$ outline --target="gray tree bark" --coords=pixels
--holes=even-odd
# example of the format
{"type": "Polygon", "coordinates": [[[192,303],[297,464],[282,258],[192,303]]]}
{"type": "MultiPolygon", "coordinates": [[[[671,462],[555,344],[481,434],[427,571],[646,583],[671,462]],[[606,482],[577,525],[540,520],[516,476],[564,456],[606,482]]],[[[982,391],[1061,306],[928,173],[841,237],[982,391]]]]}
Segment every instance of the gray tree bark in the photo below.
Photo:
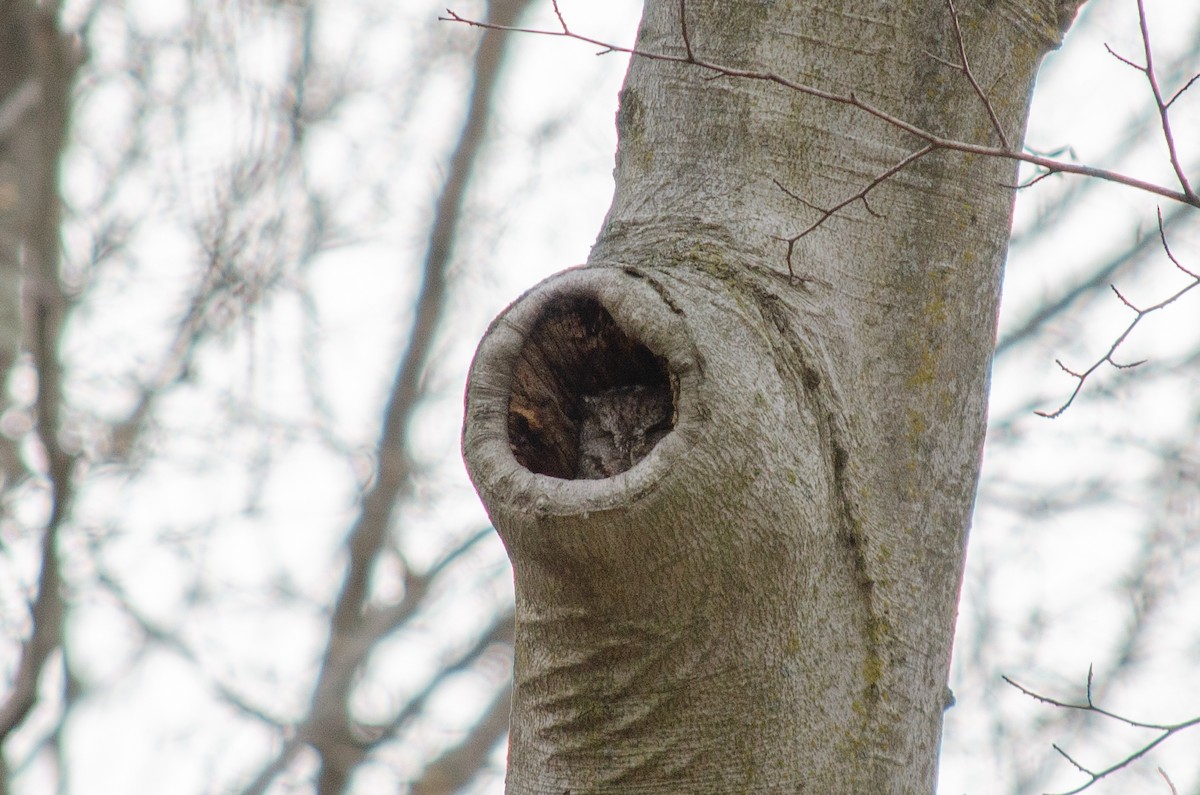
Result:
{"type": "MultiPolygon", "coordinates": [[[[535,286],[496,320],[480,345],[467,388],[464,449],[469,471],[512,560],[518,601],[508,793],[675,792],[932,793],[957,601],[985,426],[988,376],[1016,173],[1011,162],[940,151],[918,161],[796,243],[789,262],[787,240],[922,145],[920,140],[863,112],[758,80],[722,77],[691,65],[634,57],[620,99],[616,196],[588,264],[535,286]]],[[[714,0],[685,6],[690,43],[697,58],[738,69],[772,72],[825,91],[854,96],[946,138],[996,143],[987,108],[962,76],[936,59],[959,60],[952,19],[943,3],[714,0]]],[[[1070,23],[1078,3],[1044,0],[963,1],[958,9],[967,53],[1009,142],[1021,141],[1036,66],[1070,23]]],[[[637,49],[684,57],[679,0],[647,0],[637,49]]]]}

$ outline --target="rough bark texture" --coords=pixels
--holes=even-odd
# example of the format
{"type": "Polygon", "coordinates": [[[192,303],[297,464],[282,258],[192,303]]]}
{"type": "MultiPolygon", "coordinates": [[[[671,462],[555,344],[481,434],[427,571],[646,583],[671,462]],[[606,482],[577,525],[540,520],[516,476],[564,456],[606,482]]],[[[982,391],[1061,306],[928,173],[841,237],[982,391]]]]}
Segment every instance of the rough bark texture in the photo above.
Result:
{"type": "MultiPolygon", "coordinates": [[[[615,200],[588,266],[553,277],[527,293],[497,320],[480,346],[468,386],[464,448],[471,475],[513,561],[517,594],[516,655],[508,782],[509,793],[690,792],[932,793],[956,606],[985,424],[987,385],[1016,170],[1010,163],[941,152],[919,162],[871,193],[871,214],[859,203],[797,243],[790,279],[782,239],[807,227],[818,214],[780,189],[824,207],[853,194],[920,144],[867,114],[758,81],[718,78],[691,66],[634,58],[621,96],[615,200]],[[588,408],[597,395],[664,395],[671,408],[644,410],[661,440],[628,469],[597,479],[586,468],[588,408]]],[[[856,96],[935,133],[969,141],[994,142],[989,115],[964,78],[929,56],[958,60],[951,19],[944,4],[722,0],[686,6],[693,50],[706,61],[775,73],[829,91],[856,96]]],[[[1036,66],[1069,23],[1072,3],[994,1],[959,4],[966,48],[1010,141],[1020,141],[1036,66]]],[[[684,55],[677,0],[648,1],[637,42],[641,50],[684,55]]]]}

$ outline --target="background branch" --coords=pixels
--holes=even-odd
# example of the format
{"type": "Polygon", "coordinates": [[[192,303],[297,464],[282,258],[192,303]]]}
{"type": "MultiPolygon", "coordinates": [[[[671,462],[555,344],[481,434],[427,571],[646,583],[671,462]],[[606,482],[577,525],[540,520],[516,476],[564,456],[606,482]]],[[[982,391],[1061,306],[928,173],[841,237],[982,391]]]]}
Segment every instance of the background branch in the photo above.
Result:
{"type": "Polygon", "coordinates": [[[1033,691],[1021,685],[1007,676],[1003,677],[1004,681],[1024,694],[1040,702],[1062,709],[1079,711],[1100,716],[1136,728],[1156,732],[1156,736],[1123,758],[1109,766],[1099,770],[1093,770],[1077,761],[1057,745],[1053,746],[1057,752],[1078,770],[1089,777],[1084,784],[1058,795],[1074,795],[1085,790],[1110,775],[1127,767],[1176,734],[1200,724],[1200,717],[1172,724],[1153,723],[1135,720],[1096,706],[1092,696],[1093,670],[1089,668],[1086,687],[1086,700],[1083,704],[1062,701],[1033,691]]]}

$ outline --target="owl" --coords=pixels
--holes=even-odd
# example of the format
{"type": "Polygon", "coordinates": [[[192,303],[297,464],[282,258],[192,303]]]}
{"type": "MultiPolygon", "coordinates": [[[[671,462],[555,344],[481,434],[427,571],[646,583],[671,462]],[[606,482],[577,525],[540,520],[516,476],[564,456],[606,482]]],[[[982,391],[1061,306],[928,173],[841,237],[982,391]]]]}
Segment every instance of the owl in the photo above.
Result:
{"type": "Polygon", "coordinates": [[[670,432],[674,424],[674,409],[670,387],[637,384],[609,388],[595,395],[581,396],[577,479],[603,479],[628,470],[648,454],[657,443],[670,432]]]}

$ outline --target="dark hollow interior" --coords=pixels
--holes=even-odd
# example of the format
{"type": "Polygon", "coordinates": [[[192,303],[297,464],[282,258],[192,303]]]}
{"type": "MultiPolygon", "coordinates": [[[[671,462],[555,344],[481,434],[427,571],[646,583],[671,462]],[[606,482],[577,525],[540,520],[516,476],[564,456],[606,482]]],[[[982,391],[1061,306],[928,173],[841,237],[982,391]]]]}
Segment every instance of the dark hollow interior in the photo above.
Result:
{"type": "Polygon", "coordinates": [[[537,321],[516,362],[508,412],[508,436],[515,459],[530,471],[562,479],[603,478],[629,468],[675,425],[675,399],[666,361],[621,329],[605,308],[594,298],[574,297],[551,302],[537,321]],[[632,423],[651,427],[648,445],[630,445],[621,461],[598,466],[594,457],[581,465],[580,429],[588,425],[588,445],[621,445],[627,429],[611,426],[632,423]],[[642,402],[631,417],[605,415],[604,439],[596,443],[595,420],[584,420],[608,394],[627,404],[632,396],[642,402]]]}

